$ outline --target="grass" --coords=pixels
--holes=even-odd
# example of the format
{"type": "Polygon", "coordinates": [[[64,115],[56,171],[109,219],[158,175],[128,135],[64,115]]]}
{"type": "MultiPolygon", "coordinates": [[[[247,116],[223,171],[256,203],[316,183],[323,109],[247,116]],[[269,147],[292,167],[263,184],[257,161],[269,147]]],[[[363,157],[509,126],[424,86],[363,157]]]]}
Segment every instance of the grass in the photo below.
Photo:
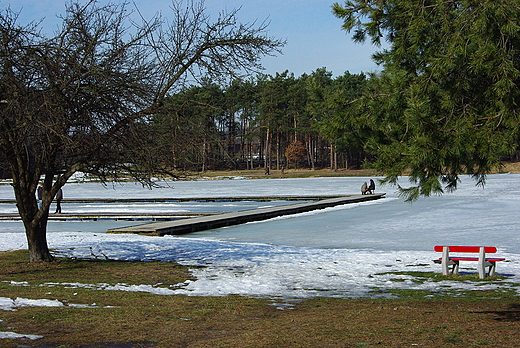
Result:
{"type": "MultiPolygon", "coordinates": [[[[342,168],[337,170],[327,169],[318,169],[314,170],[306,168],[281,170],[271,169],[270,174],[266,175],[263,168],[256,168],[258,169],[244,170],[229,170],[180,173],[180,176],[183,180],[198,179],[202,177],[207,178],[230,178],[238,176],[242,176],[259,179],[266,178],[298,178],[321,177],[358,177],[380,176],[382,174],[370,169],[346,169],[342,168]]],[[[520,173],[520,162],[504,162],[502,167],[492,173],[520,173]]]]}
{"type": "MultiPolygon", "coordinates": [[[[489,276],[483,279],[480,279],[478,273],[477,274],[473,268],[472,273],[466,274],[463,273],[459,274],[452,274],[445,276],[440,273],[431,272],[409,271],[408,272],[404,271],[394,272],[376,273],[375,275],[386,275],[406,276],[413,277],[413,281],[416,283],[423,283],[429,281],[438,282],[448,280],[465,281],[469,281],[485,283],[494,282],[506,279],[506,277],[497,275],[489,276]]],[[[396,278],[392,281],[405,281],[405,278],[396,278]]]]}
{"type": "Polygon", "coordinates": [[[498,291],[477,291],[461,293],[456,297],[448,295],[427,298],[428,293],[400,290],[398,299],[348,299],[318,298],[295,303],[290,309],[282,310],[276,308],[270,299],[249,298],[236,296],[212,297],[165,296],[134,292],[99,290],[58,285],[48,286],[49,283],[114,284],[123,282],[129,284],[161,284],[166,287],[192,279],[188,269],[173,263],[76,260],[61,260],[55,263],[28,264],[27,251],[0,252],[0,297],[38,299],[56,299],[66,304],[87,304],[89,308],[65,307],[21,307],[14,311],[0,311],[0,331],[44,336],[36,341],[0,339],[0,347],[105,347],[118,348],[141,347],[411,347],[515,347],[520,326],[520,299],[515,293],[498,291]]]}
{"type": "Polygon", "coordinates": [[[376,176],[376,172],[369,169],[358,169],[354,170],[340,169],[336,170],[326,169],[318,169],[314,170],[308,169],[285,169],[284,171],[280,170],[272,169],[269,175],[267,175],[262,167],[257,169],[247,170],[235,170],[213,171],[209,171],[194,173],[185,173],[182,175],[182,179],[197,179],[202,177],[205,178],[229,178],[241,176],[258,179],[269,178],[298,178],[321,177],[341,177],[372,176],[376,176]]]}

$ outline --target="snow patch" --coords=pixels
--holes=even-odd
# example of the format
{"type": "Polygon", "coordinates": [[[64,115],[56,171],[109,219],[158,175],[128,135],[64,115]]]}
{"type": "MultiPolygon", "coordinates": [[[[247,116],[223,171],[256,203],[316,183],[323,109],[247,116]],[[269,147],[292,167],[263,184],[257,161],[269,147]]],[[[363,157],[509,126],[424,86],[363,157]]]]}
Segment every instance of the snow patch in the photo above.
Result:
{"type": "Polygon", "coordinates": [[[12,332],[0,332],[0,339],[24,339],[35,340],[43,338],[43,336],[37,335],[20,334],[12,332]]]}
{"type": "Polygon", "coordinates": [[[78,304],[64,303],[58,300],[42,299],[34,299],[18,298],[14,299],[4,297],[0,297],[0,310],[9,311],[15,311],[21,307],[62,307],[85,308],[97,308],[97,304],[88,305],[82,304],[78,304]]]}

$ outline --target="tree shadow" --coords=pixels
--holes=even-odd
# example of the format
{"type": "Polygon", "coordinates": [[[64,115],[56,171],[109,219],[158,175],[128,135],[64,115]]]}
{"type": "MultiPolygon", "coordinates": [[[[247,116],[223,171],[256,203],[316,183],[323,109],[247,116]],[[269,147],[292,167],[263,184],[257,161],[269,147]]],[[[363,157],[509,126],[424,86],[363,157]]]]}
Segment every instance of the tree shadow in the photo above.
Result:
{"type": "Polygon", "coordinates": [[[497,311],[476,311],[472,313],[487,314],[494,314],[497,316],[496,317],[492,319],[496,321],[511,322],[519,322],[520,320],[520,303],[513,303],[515,304],[510,304],[507,310],[497,311]]]}

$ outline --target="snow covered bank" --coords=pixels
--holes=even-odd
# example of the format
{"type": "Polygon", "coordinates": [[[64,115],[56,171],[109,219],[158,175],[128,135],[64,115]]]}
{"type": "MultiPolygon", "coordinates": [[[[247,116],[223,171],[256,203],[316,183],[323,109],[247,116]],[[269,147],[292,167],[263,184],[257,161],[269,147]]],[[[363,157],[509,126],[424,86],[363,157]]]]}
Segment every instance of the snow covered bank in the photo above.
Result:
{"type": "MultiPolygon", "coordinates": [[[[397,274],[401,272],[419,271],[424,272],[440,272],[440,266],[431,261],[438,254],[432,251],[386,251],[366,249],[321,249],[209,240],[167,236],[157,237],[81,233],[77,234],[53,234],[50,242],[57,247],[57,253],[62,256],[86,258],[93,257],[123,260],[150,260],[173,261],[190,266],[206,266],[192,270],[196,279],[169,288],[149,285],[115,284],[66,284],[62,286],[86,287],[105,290],[140,291],[163,295],[182,294],[192,296],[224,296],[232,294],[289,299],[319,297],[323,296],[352,298],[365,297],[389,297],[388,290],[397,289],[411,289],[435,291],[491,289],[516,289],[516,283],[520,283],[520,259],[517,254],[499,253],[509,260],[497,265],[499,275],[508,276],[505,280],[489,282],[429,281],[418,283],[411,276],[397,274]]],[[[475,264],[462,265],[461,273],[476,273],[475,264]]]]}
{"type": "MultiPolygon", "coordinates": [[[[367,204],[349,205],[255,223],[196,233],[181,237],[158,237],[105,234],[109,222],[88,223],[80,227],[79,223],[58,223],[49,225],[48,242],[57,254],[70,257],[94,257],[124,260],[152,260],[173,261],[190,266],[206,266],[192,269],[197,280],[168,288],[158,286],[131,284],[91,285],[106,289],[200,296],[222,296],[233,294],[287,299],[308,298],[319,296],[342,297],[389,297],[388,289],[414,289],[435,291],[493,289],[518,289],[515,284],[520,283],[520,187],[520,175],[491,175],[485,188],[476,187],[470,179],[465,180],[454,194],[422,199],[411,205],[400,200],[390,191],[386,199],[367,204]],[[506,276],[505,280],[489,282],[433,281],[416,282],[412,277],[398,273],[410,271],[440,272],[440,266],[431,261],[439,256],[432,247],[439,244],[464,245],[489,245],[498,247],[497,255],[508,260],[497,265],[497,274],[506,276]]],[[[322,195],[344,193],[357,193],[360,185],[367,178],[313,178],[305,179],[231,180],[179,182],[171,189],[149,191],[132,184],[107,190],[92,183],[67,185],[65,191],[77,198],[115,195],[129,197],[200,197],[202,192],[209,197],[249,195],[322,195]]],[[[0,222],[0,250],[13,250],[27,248],[21,224],[0,222]]],[[[476,264],[461,264],[461,272],[476,273],[476,264]]],[[[0,186],[0,194],[9,193],[0,186]]]]}

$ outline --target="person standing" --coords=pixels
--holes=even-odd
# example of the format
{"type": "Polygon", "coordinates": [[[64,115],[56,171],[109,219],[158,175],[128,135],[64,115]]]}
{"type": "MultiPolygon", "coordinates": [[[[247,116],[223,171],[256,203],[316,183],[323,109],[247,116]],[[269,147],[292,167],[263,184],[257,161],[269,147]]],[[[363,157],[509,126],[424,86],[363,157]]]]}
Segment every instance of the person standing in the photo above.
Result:
{"type": "Polygon", "coordinates": [[[61,214],[61,202],[63,198],[63,192],[61,188],[60,188],[56,195],[56,201],[57,205],[55,213],[57,214],[61,214]]]}
{"type": "Polygon", "coordinates": [[[41,209],[42,204],[43,190],[43,183],[39,183],[39,186],[37,188],[37,193],[38,205],[38,209],[41,209]]]}

